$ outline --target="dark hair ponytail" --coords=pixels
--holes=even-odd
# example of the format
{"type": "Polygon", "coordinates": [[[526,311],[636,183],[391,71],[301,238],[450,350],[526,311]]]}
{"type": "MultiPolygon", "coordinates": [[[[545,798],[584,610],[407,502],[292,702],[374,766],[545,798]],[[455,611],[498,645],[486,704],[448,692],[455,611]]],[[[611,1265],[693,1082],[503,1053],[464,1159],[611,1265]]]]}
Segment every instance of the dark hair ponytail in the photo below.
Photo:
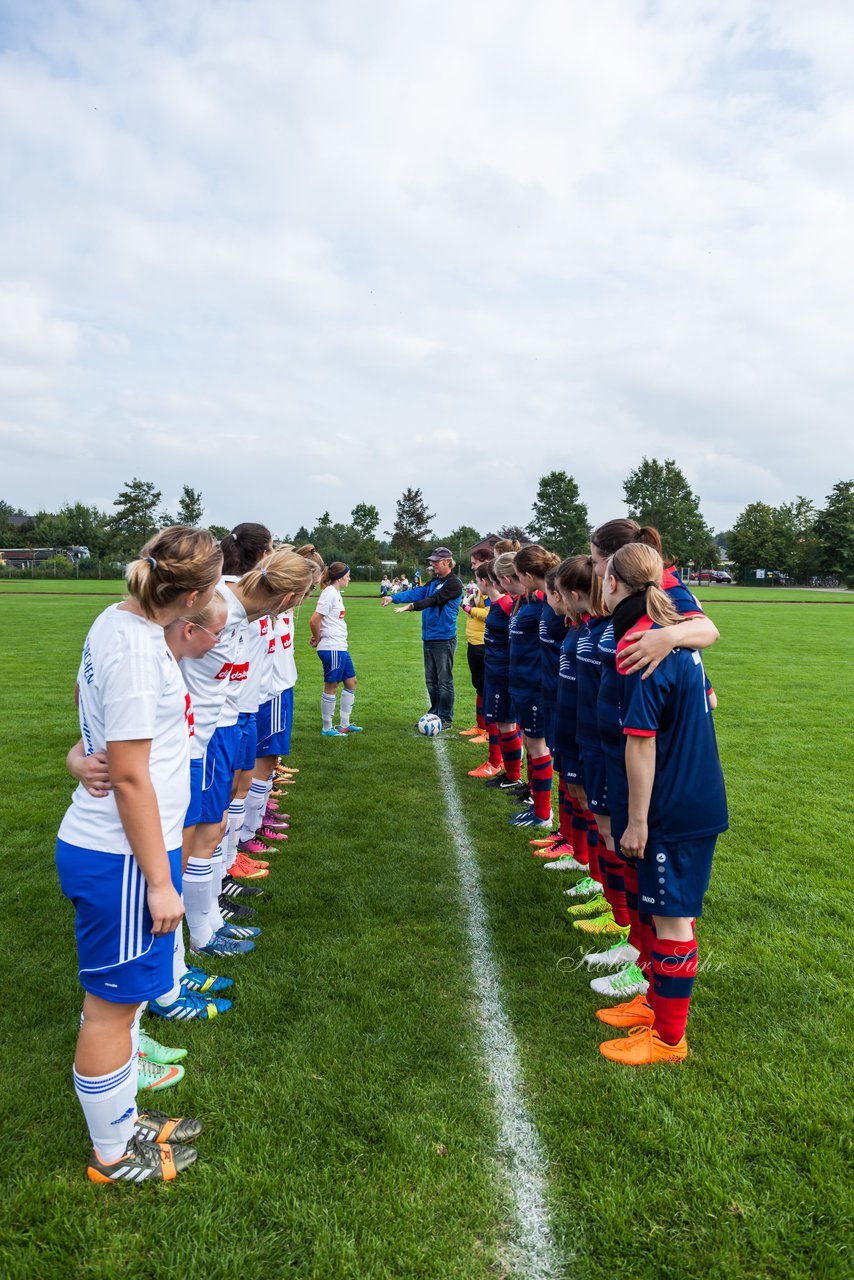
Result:
{"type": "Polygon", "coordinates": [[[271,544],[272,536],[270,530],[260,524],[248,522],[237,525],[221,542],[223,557],[223,573],[230,575],[240,575],[255,567],[271,544]]]}

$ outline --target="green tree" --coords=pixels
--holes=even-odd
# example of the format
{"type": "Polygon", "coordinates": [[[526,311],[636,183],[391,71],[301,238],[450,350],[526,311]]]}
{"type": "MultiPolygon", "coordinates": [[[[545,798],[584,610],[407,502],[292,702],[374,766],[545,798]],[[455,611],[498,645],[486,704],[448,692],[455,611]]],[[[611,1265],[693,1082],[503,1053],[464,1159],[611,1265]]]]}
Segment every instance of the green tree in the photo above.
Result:
{"type": "Polygon", "coordinates": [[[849,575],[854,573],[854,480],[837,482],[826,499],[826,507],[816,517],[814,529],[820,544],[820,559],[823,572],[849,575]]]}
{"type": "Polygon", "coordinates": [[[522,546],[531,541],[528,532],[520,526],[510,524],[500,527],[497,532],[497,536],[503,540],[518,541],[522,546]]]}
{"type": "Polygon", "coordinates": [[[194,489],[184,484],[179,502],[177,516],[177,523],[194,528],[201,527],[204,510],[201,492],[194,489]]]}
{"type": "Polygon", "coordinates": [[[294,545],[298,547],[305,545],[311,542],[311,535],[309,530],[303,525],[301,525],[296,532],[294,536],[294,545]]]}
{"type": "Polygon", "coordinates": [[[727,551],[736,568],[738,577],[742,577],[746,571],[753,569],[779,569],[786,556],[787,542],[787,533],[779,511],[766,503],[757,502],[749,505],[739,516],[728,536],[727,551]]]}
{"type": "Polygon", "coordinates": [[[431,533],[431,522],[435,515],[427,510],[421,489],[406,488],[396,505],[396,516],[393,530],[392,543],[398,560],[405,563],[416,563],[422,558],[425,548],[425,544],[431,533]]]}
{"type": "Polygon", "coordinates": [[[218,541],[222,541],[231,531],[225,526],[215,525],[213,524],[208,526],[209,530],[218,541]]]}
{"type": "Polygon", "coordinates": [[[821,566],[821,545],[815,530],[818,513],[814,503],[810,499],[799,495],[795,502],[781,505],[776,511],[784,546],[779,567],[800,582],[808,582],[812,575],[818,572],[821,566]]]}
{"type": "Polygon", "coordinates": [[[127,482],[113,503],[116,510],[109,520],[111,536],[111,549],[119,558],[126,559],[135,556],[148,538],[157,528],[156,510],[163,494],[151,483],[134,478],[127,482]]]}
{"type": "Polygon", "coordinates": [[[463,525],[451,531],[447,536],[441,538],[437,536],[436,543],[448,547],[453,553],[456,562],[467,568],[468,562],[467,551],[481,540],[481,536],[477,530],[470,526],[463,525]]]}
{"type": "Polygon", "coordinates": [[[377,565],[379,558],[379,543],[375,535],[380,519],[378,509],[372,504],[359,503],[355,506],[350,514],[352,523],[348,538],[348,558],[353,565],[377,565]]]}
{"type": "Polygon", "coordinates": [[[551,472],[540,478],[533,513],[534,517],[528,527],[528,533],[535,540],[562,557],[580,553],[588,549],[590,530],[586,505],[580,501],[578,485],[573,477],[561,470],[551,472]]]}
{"type": "Polygon", "coordinates": [[[624,481],[624,494],[630,517],[642,525],[650,525],[659,529],[666,554],[680,564],[690,563],[703,564],[714,535],[700,512],[698,496],[692,491],[684,474],[672,458],[662,462],[644,457],[640,465],[624,481]]]}

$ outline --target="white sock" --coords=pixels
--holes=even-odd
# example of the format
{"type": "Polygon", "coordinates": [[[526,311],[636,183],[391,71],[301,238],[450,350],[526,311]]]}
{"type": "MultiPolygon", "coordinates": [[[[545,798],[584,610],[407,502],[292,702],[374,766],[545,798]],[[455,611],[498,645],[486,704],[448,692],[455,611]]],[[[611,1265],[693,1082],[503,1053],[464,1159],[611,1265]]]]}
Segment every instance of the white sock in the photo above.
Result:
{"type": "Polygon", "coordinates": [[[330,695],[324,692],[321,696],[321,707],[322,729],[328,729],[332,728],[336,704],[336,699],[335,695],[330,695]]]}
{"type": "Polygon", "coordinates": [[[213,931],[209,919],[212,889],[215,882],[213,860],[190,857],[183,877],[183,894],[187,921],[190,933],[191,946],[200,947],[208,944],[213,931]]]}
{"type": "Polygon", "coordinates": [[[117,1160],[122,1156],[133,1133],[137,1110],[136,1101],[138,1053],[133,1053],[128,1061],[120,1068],[103,1076],[85,1077],[73,1069],[74,1087],[83,1112],[92,1143],[101,1159],[108,1163],[117,1160]]]}
{"type": "Polygon", "coordinates": [[[342,691],[340,699],[340,724],[343,728],[349,726],[352,710],[355,700],[355,693],[346,689],[342,691]]]}
{"type": "Polygon", "coordinates": [[[185,954],[184,927],[183,919],[175,930],[173,953],[173,981],[180,986],[180,980],[188,970],[185,954]]]}
{"type": "Polygon", "coordinates": [[[243,839],[248,838],[256,833],[263,821],[267,793],[266,784],[263,780],[253,778],[245,803],[245,813],[243,825],[243,839]]]}
{"type": "Polygon", "coordinates": [[[245,800],[233,800],[229,806],[229,820],[228,841],[224,856],[224,868],[226,872],[230,870],[237,855],[237,847],[241,834],[245,811],[245,800]]]}

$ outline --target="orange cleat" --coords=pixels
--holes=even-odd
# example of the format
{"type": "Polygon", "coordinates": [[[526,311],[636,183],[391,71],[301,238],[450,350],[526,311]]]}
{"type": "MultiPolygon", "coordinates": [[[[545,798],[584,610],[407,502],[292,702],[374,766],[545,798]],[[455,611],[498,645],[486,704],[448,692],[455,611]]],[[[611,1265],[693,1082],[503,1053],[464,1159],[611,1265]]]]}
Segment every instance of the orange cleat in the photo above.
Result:
{"type": "Polygon", "coordinates": [[[479,778],[491,778],[498,774],[501,770],[501,766],[496,766],[487,761],[482,765],[475,769],[468,771],[468,776],[479,778]]]}
{"type": "Polygon", "coordinates": [[[621,1028],[652,1027],[654,1020],[654,1014],[644,994],[639,994],[628,1002],[596,1011],[596,1017],[607,1025],[621,1028]]]}
{"type": "Polygon", "coordinates": [[[476,736],[469,737],[469,745],[480,746],[488,745],[489,741],[488,735],[484,734],[479,734],[476,736]]]}
{"type": "Polygon", "coordinates": [[[533,856],[546,859],[555,858],[560,858],[573,854],[571,843],[560,837],[553,837],[551,843],[532,850],[533,856]]]}
{"type": "Polygon", "coordinates": [[[248,879],[252,880],[267,877],[269,873],[269,866],[263,866],[239,852],[228,874],[234,879],[248,879]]]}
{"type": "Polygon", "coordinates": [[[475,725],[473,727],[460,731],[458,736],[467,737],[482,736],[483,732],[479,726],[475,725]]]}
{"type": "Polygon", "coordinates": [[[630,1065],[649,1065],[660,1062],[673,1063],[682,1061],[688,1056],[688,1047],[684,1036],[676,1045],[669,1045],[661,1039],[652,1027],[634,1027],[625,1038],[603,1042],[599,1047],[601,1054],[609,1060],[630,1065]]]}

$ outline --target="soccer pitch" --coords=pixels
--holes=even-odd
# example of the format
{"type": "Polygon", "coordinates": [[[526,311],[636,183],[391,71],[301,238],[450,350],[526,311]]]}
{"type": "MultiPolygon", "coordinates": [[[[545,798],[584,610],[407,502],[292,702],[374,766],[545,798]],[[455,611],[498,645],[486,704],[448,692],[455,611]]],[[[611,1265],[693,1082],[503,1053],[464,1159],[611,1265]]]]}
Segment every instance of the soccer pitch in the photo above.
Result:
{"type": "MultiPolygon", "coordinates": [[[[81,998],[75,971],[72,909],[60,895],[53,863],[54,834],[71,792],[63,757],[77,733],[73,688],[83,636],[105,600],[60,583],[66,595],[0,593],[0,634],[5,661],[2,886],[6,996],[3,1043],[4,1216],[0,1234],[0,1272],[9,1278],[163,1276],[466,1280],[549,1275],[586,1280],[704,1277],[802,1280],[850,1275],[850,950],[851,742],[853,599],[717,589],[701,593],[723,636],[705,661],[719,698],[716,725],[729,794],[731,831],[721,839],[699,934],[700,961],[684,1065],[633,1071],[605,1061],[596,1050],[602,1034],[578,939],[565,914],[565,878],[544,873],[523,832],[507,827],[508,800],[466,776],[485,757],[461,738],[420,739],[413,725],[425,707],[418,617],[383,610],[354,583],[347,600],[351,650],[360,680],[354,717],[366,732],[340,741],[319,737],[320,662],[307,646],[310,603],[298,616],[296,716],[293,761],[301,770],[282,807],[292,814],[291,839],[277,854],[257,919],[265,931],[254,954],[219,968],[236,982],[234,1009],[213,1024],[148,1023],[159,1040],[189,1048],[186,1080],[150,1104],[204,1120],[199,1163],[172,1185],[96,1188],[85,1180],[86,1135],[69,1077],[81,998]],[[486,930],[481,939],[516,1052],[518,1096],[536,1151],[519,1151],[502,1140],[492,1058],[484,1057],[482,996],[470,930],[475,890],[486,930]],[[520,1183],[532,1159],[543,1180],[539,1250],[519,1215],[520,1183]],[[470,853],[477,883],[461,878],[460,844],[470,853]]],[[[462,627],[456,667],[458,728],[473,722],[462,627]]]]}

